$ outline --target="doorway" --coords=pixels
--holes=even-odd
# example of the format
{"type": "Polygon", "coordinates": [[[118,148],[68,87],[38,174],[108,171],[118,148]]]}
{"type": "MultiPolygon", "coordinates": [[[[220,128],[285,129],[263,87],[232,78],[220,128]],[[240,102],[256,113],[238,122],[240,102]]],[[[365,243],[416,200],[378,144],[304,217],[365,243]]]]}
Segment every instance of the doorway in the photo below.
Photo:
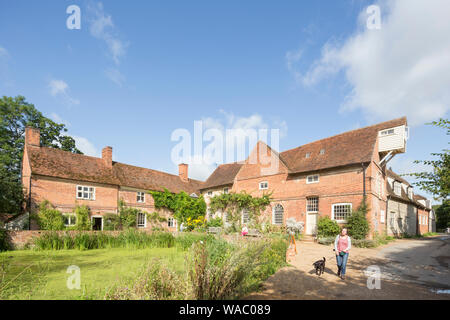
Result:
{"type": "Polygon", "coordinates": [[[97,231],[101,231],[103,228],[103,218],[101,217],[92,217],[92,230],[97,231]]]}
{"type": "Polygon", "coordinates": [[[314,235],[318,232],[317,231],[318,213],[307,213],[306,224],[306,234],[309,235],[314,235]]]}

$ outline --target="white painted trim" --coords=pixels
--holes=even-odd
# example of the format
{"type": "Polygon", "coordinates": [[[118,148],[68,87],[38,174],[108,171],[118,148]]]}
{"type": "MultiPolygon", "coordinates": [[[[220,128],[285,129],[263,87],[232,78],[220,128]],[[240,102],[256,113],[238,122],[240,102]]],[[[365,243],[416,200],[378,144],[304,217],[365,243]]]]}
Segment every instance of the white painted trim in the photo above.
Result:
{"type": "Polygon", "coordinates": [[[136,223],[137,223],[136,227],[139,229],[142,229],[147,227],[147,216],[146,212],[139,212],[137,215],[137,219],[136,223]],[[143,214],[144,216],[144,226],[139,226],[139,214],[143,214]]]}
{"type": "Polygon", "coordinates": [[[347,223],[347,220],[336,220],[334,217],[334,207],[340,205],[350,205],[350,213],[352,210],[352,203],[334,203],[336,204],[332,204],[331,213],[332,220],[336,221],[338,223],[347,223]]]}
{"type": "Polygon", "coordinates": [[[269,185],[268,181],[263,181],[259,182],[259,190],[266,190],[270,187],[268,187],[269,185]],[[265,184],[263,183],[267,184],[267,187],[263,188],[262,189],[261,184],[265,184]]]}
{"type": "Polygon", "coordinates": [[[103,231],[104,223],[104,217],[100,215],[95,215],[91,216],[91,226],[93,226],[93,222],[94,218],[101,218],[101,231],[103,231]]]}
{"type": "MultiPolygon", "coordinates": [[[[96,187],[87,185],[77,185],[76,188],[76,199],[82,200],[95,201],[96,199],[96,187]],[[93,199],[87,199],[83,197],[78,197],[78,189],[79,187],[84,188],[84,187],[89,188],[93,188],[93,199]]],[[[84,193],[84,191],[80,191],[83,193],[84,193]]]]}
{"type": "Polygon", "coordinates": [[[306,178],[306,184],[308,184],[319,183],[320,179],[320,178],[319,174],[315,174],[313,175],[308,175],[306,178]],[[317,176],[317,181],[315,181],[309,182],[309,177],[314,177],[317,176]]]}
{"type": "Polygon", "coordinates": [[[139,191],[137,191],[136,194],[136,202],[139,203],[145,203],[146,200],[144,199],[146,199],[145,194],[145,192],[139,191]],[[143,201],[138,201],[137,199],[139,195],[140,192],[143,196],[143,201]]]}
{"type": "Polygon", "coordinates": [[[272,212],[272,224],[277,225],[283,225],[284,220],[284,216],[285,210],[283,206],[280,204],[278,203],[273,207],[272,212]],[[275,209],[277,206],[281,206],[282,210],[283,208],[283,214],[282,212],[283,216],[282,216],[283,218],[283,222],[281,224],[277,223],[275,223],[275,209]]]}

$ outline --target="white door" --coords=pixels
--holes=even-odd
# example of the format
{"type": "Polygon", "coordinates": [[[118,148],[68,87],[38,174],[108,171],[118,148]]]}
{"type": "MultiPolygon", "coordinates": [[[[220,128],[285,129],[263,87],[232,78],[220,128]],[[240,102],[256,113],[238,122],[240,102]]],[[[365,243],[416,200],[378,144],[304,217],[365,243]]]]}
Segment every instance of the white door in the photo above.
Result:
{"type": "Polygon", "coordinates": [[[317,231],[318,213],[307,213],[306,226],[306,234],[309,235],[315,235],[317,231]]]}

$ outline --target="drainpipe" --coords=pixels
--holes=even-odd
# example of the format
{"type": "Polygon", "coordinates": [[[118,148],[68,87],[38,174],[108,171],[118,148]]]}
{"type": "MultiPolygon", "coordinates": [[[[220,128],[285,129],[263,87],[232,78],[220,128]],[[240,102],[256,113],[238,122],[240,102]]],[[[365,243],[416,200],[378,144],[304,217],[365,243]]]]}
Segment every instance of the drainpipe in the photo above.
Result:
{"type": "Polygon", "coordinates": [[[32,176],[30,172],[29,190],[28,201],[28,223],[29,221],[28,225],[30,231],[31,229],[31,188],[32,182],[31,184],[32,176]]]}
{"type": "Polygon", "coordinates": [[[364,167],[364,163],[361,163],[363,175],[363,198],[365,202],[366,194],[366,171],[365,173],[366,168],[364,167]]]}
{"type": "Polygon", "coordinates": [[[387,236],[387,234],[388,228],[387,230],[388,222],[387,218],[388,216],[388,204],[390,199],[390,195],[387,195],[386,205],[385,216],[385,232],[387,236]]]}

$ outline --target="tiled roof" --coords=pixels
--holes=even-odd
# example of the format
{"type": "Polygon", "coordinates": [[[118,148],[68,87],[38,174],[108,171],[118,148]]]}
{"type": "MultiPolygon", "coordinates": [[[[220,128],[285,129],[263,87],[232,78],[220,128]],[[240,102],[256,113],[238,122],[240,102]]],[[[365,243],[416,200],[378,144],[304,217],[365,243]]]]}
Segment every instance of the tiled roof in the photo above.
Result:
{"type": "Polygon", "coordinates": [[[312,171],[342,166],[367,162],[371,161],[376,140],[379,131],[385,129],[407,124],[406,116],[397,119],[358,129],[350,131],[317,141],[289,150],[280,153],[280,157],[288,167],[291,173],[296,173],[312,171]],[[310,154],[309,158],[305,157],[308,152],[310,154]],[[323,149],[323,154],[320,153],[323,149]]]}
{"type": "Polygon", "coordinates": [[[189,193],[198,192],[202,182],[197,180],[189,179],[189,182],[183,182],[178,176],[154,170],[137,167],[113,161],[112,168],[108,168],[101,158],[92,157],[73,153],[53,148],[28,146],[27,151],[30,162],[32,173],[45,176],[99,183],[129,187],[146,190],[162,190],[165,188],[172,192],[176,192],[185,191],[189,193]]]}
{"type": "MultiPolygon", "coordinates": [[[[296,173],[320,170],[353,164],[358,164],[371,161],[378,133],[381,130],[407,124],[406,117],[403,117],[374,125],[354,130],[310,143],[278,154],[280,159],[288,168],[290,173],[296,173]],[[310,153],[310,157],[306,159],[306,153],[310,153]],[[323,154],[320,153],[323,149],[323,154]]],[[[232,163],[219,166],[211,175],[201,188],[202,190],[218,186],[233,184],[234,179],[243,164],[232,163]]]]}
{"type": "Polygon", "coordinates": [[[392,178],[393,179],[401,182],[407,185],[407,186],[411,186],[411,184],[406,180],[399,175],[392,171],[393,170],[387,169],[386,172],[388,177],[392,178]]]}
{"type": "Polygon", "coordinates": [[[237,163],[231,163],[227,164],[219,165],[213,173],[209,177],[204,183],[201,187],[202,190],[210,188],[233,184],[234,179],[239,171],[243,164],[237,163]]]}

